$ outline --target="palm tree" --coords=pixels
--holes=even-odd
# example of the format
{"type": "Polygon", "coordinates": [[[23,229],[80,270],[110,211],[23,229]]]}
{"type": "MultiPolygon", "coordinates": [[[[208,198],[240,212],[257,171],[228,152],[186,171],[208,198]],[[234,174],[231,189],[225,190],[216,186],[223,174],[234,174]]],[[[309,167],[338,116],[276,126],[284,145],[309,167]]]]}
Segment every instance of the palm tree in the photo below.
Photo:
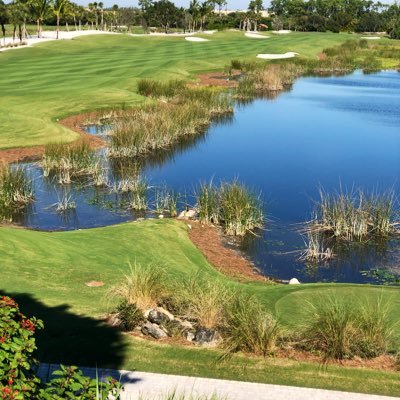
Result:
{"type": "Polygon", "coordinates": [[[209,16],[213,9],[213,6],[211,2],[207,0],[202,3],[201,4],[199,8],[200,24],[200,29],[203,30],[204,30],[206,17],[209,16]]]}
{"type": "Polygon", "coordinates": [[[198,1],[199,0],[191,0],[189,6],[189,12],[192,17],[192,31],[195,31],[197,26],[197,21],[199,17],[200,11],[200,5],[198,1]]]}
{"type": "Polygon", "coordinates": [[[99,1],[98,6],[100,9],[101,17],[101,21],[100,26],[102,31],[104,28],[104,8],[103,10],[104,5],[101,1],[100,3],[99,1]]]}
{"type": "Polygon", "coordinates": [[[31,11],[31,12],[37,23],[37,27],[38,37],[39,39],[42,35],[42,25],[44,20],[50,9],[51,1],[52,0],[33,0],[29,3],[31,11]]]}
{"type": "Polygon", "coordinates": [[[0,24],[3,36],[4,46],[5,44],[5,34],[6,36],[5,24],[6,24],[8,19],[8,15],[7,8],[3,0],[0,0],[0,24]]]}
{"type": "Polygon", "coordinates": [[[69,0],[54,0],[54,2],[52,5],[52,10],[55,16],[56,16],[57,24],[56,35],[56,39],[59,39],[59,33],[60,17],[65,14],[67,8],[69,3],[69,0]]]}

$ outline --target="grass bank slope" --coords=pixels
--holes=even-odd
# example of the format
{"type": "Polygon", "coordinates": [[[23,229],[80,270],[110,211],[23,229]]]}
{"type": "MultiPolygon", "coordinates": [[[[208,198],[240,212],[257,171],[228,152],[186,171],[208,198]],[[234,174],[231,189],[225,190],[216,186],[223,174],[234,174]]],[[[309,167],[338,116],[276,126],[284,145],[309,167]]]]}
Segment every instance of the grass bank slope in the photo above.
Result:
{"type": "Polygon", "coordinates": [[[286,327],[293,328],[303,321],[305,302],[315,302],[328,292],[341,296],[355,295],[366,299],[382,296],[393,304],[392,319],[399,320],[400,290],[396,288],[355,285],[316,284],[292,286],[255,283],[240,284],[218,273],[189,240],[185,223],[173,220],[149,220],[96,229],[54,233],[41,232],[5,227],[0,227],[0,243],[1,265],[0,292],[10,294],[18,300],[27,314],[34,314],[44,319],[46,328],[39,338],[41,360],[89,365],[109,366],[128,369],[244,380],[396,395],[400,395],[400,384],[397,373],[330,366],[326,369],[318,365],[294,360],[250,358],[238,355],[221,362],[219,350],[203,349],[146,341],[123,334],[101,323],[97,317],[107,311],[107,289],[121,279],[122,272],[127,272],[128,262],[137,261],[144,264],[151,262],[162,263],[167,269],[167,280],[202,270],[211,279],[223,280],[227,285],[241,285],[242,289],[260,297],[271,310],[279,316],[286,327]],[[104,287],[87,287],[85,283],[92,280],[105,282],[104,287]]]}

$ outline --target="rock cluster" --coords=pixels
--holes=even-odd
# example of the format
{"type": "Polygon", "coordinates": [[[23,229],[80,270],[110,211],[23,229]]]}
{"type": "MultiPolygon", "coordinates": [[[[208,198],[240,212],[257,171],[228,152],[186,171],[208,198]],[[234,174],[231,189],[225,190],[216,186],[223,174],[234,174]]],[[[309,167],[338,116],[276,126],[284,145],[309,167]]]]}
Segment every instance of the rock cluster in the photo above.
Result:
{"type": "MultiPolygon", "coordinates": [[[[168,337],[181,337],[194,344],[206,346],[216,346],[221,338],[217,330],[205,328],[197,325],[195,322],[175,316],[163,307],[157,307],[147,310],[144,314],[144,319],[136,329],[144,335],[156,339],[160,339],[168,337]]],[[[119,325],[119,320],[117,315],[115,315],[109,319],[110,323],[115,326],[119,325]]]]}

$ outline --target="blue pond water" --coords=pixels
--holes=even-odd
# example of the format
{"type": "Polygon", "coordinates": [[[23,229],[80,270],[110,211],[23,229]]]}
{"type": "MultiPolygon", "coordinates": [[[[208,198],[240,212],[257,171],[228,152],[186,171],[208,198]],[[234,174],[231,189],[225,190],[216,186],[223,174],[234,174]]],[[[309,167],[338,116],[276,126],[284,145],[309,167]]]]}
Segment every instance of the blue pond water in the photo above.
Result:
{"type": "MultiPolygon", "coordinates": [[[[400,73],[393,70],[370,75],[358,72],[342,77],[316,78],[312,77],[299,79],[290,91],[282,93],[274,100],[259,99],[245,105],[237,105],[233,119],[217,122],[202,136],[177,146],[169,152],[156,155],[142,162],[143,172],[149,182],[155,185],[163,183],[183,193],[190,193],[200,181],[238,179],[262,192],[269,221],[260,238],[248,237],[239,245],[246,255],[267,275],[283,279],[296,277],[302,281],[375,282],[374,278],[365,276],[360,272],[374,268],[381,268],[400,274],[400,247],[398,239],[379,246],[373,244],[346,249],[332,262],[315,266],[306,265],[297,260],[305,242],[298,232],[299,224],[309,219],[320,187],[329,192],[345,188],[359,188],[382,191],[392,188],[399,194],[400,157],[400,73]]],[[[84,185],[67,188],[77,203],[76,212],[67,218],[56,213],[54,208],[49,208],[66,189],[42,179],[40,168],[31,166],[31,173],[35,180],[37,200],[32,210],[25,215],[22,224],[41,229],[72,229],[108,225],[141,216],[117,207],[111,196],[84,185]]]]}

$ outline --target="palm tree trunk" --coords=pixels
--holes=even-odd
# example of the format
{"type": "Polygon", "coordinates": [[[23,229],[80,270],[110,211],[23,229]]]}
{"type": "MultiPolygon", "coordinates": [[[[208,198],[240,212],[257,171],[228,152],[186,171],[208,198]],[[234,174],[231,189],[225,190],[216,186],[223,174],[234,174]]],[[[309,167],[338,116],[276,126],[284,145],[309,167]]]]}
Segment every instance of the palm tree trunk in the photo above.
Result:
{"type": "Polygon", "coordinates": [[[57,26],[56,35],[56,39],[59,39],[59,28],[60,18],[58,13],[57,15],[57,26]]]}

